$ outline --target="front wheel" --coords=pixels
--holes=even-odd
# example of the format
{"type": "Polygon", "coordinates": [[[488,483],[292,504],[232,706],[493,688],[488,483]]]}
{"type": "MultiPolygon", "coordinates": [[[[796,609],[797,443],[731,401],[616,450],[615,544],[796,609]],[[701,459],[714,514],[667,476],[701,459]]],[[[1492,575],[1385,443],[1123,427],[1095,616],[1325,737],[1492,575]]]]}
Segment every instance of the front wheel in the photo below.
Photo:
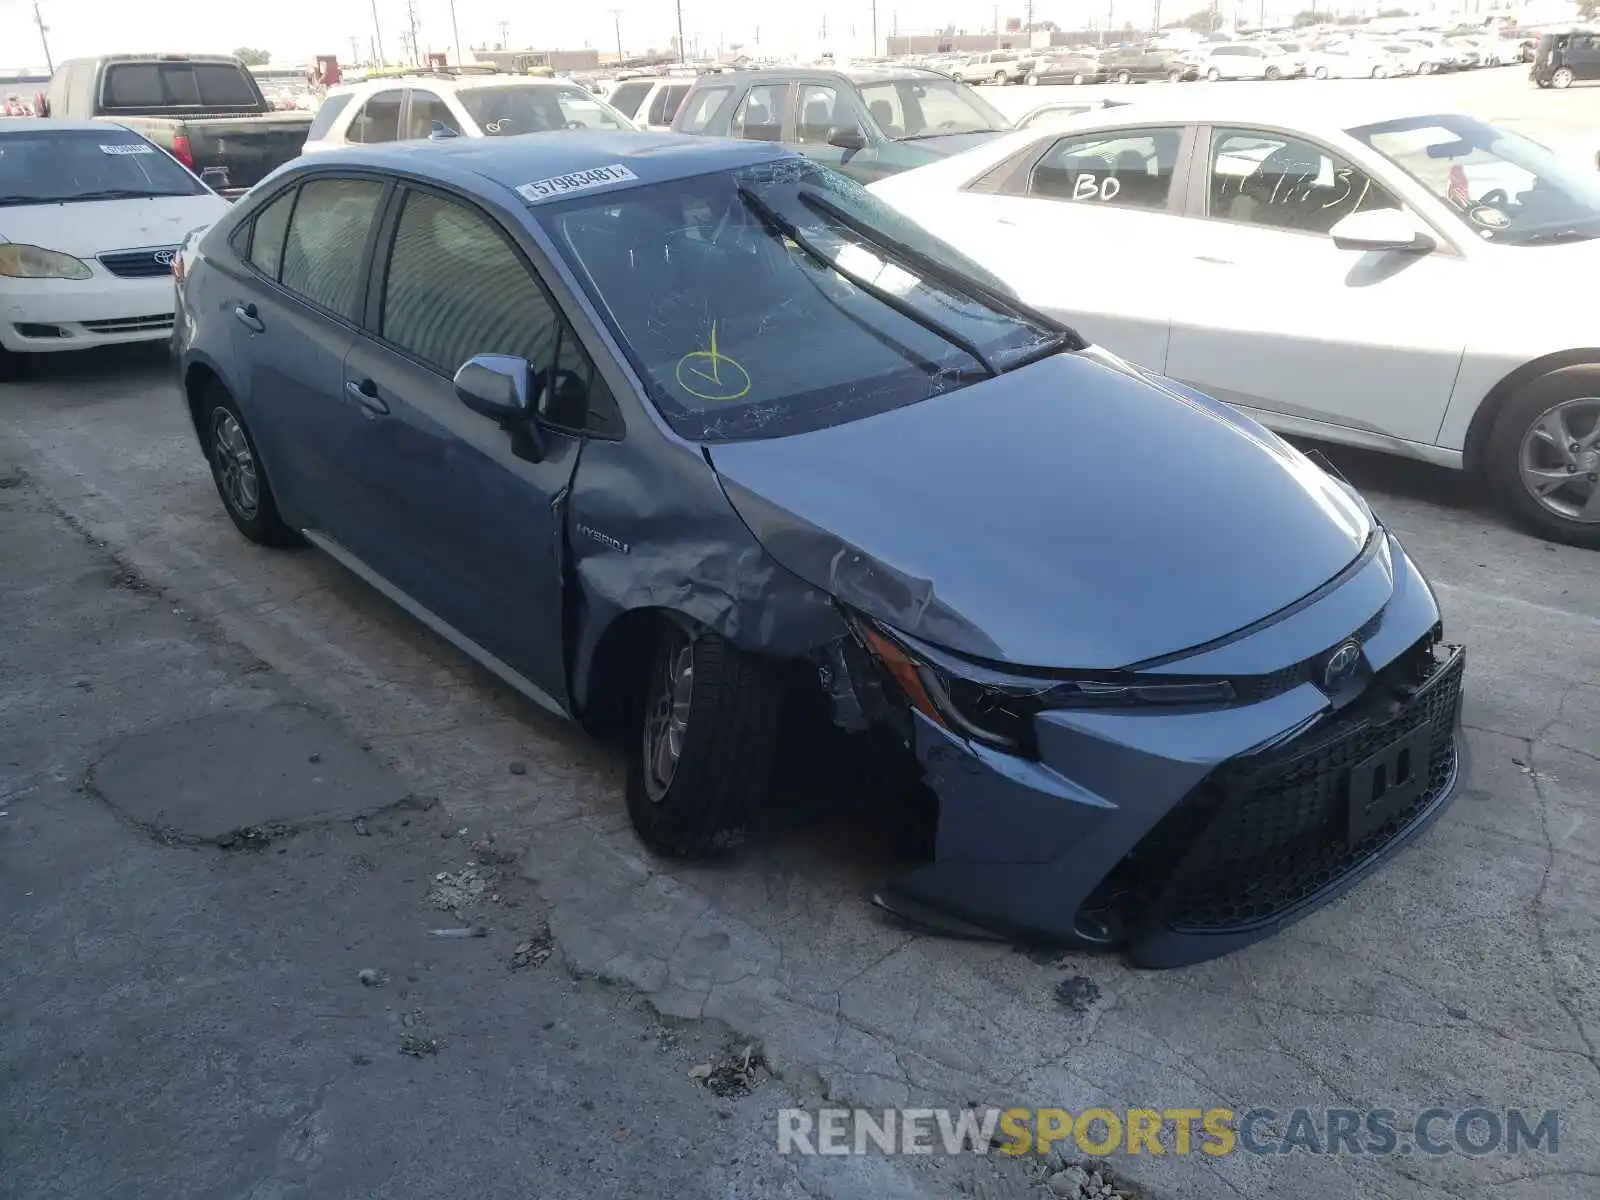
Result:
{"type": "Polygon", "coordinates": [[[1007,74],[1003,71],[997,71],[993,77],[992,82],[997,86],[1002,86],[1007,83],[1007,74]]]}
{"type": "Polygon", "coordinates": [[[1600,367],[1580,366],[1554,371],[1521,388],[1505,405],[1495,419],[1488,442],[1484,467],[1504,506],[1530,530],[1550,540],[1600,550],[1600,367]]]}
{"type": "Polygon", "coordinates": [[[1265,78],[1269,81],[1276,81],[1282,78],[1282,74],[1279,68],[1275,67],[1266,67],[1265,78]]]}
{"type": "Polygon", "coordinates": [[[1560,67],[1551,75],[1551,83],[1556,89],[1561,90],[1569,88],[1575,80],[1574,72],[1568,67],[1560,67]]]}
{"type": "Polygon", "coordinates": [[[1167,78],[1170,83],[1179,83],[1183,81],[1184,75],[1183,71],[1179,69],[1172,69],[1167,73],[1167,78]]]}
{"type": "Polygon", "coordinates": [[[1371,74],[1373,79],[1382,79],[1387,77],[1388,71],[1384,66],[1380,65],[1374,67],[1371,74]]]}
{"type": "Polygon", "coordinates": [[[1206,72],[1206,77],[1209,82],[1215,82],[1220,81],[1221,77],[1220,70],[1213,67],[1206,72]]]}
{"type": "Polygon", "coordinates": [[[1321,80],[1325,80],[1329,78],[1329,69],[1325,66],[1317,66],[1313,73],[1315,78],[1321,80]]]}
{"type": "Polygon", "coordinates": [[[1126,85],[1131,83],[1132,78],[1130,71],[1123,70],[1118,72],[1115,78],[1118,84],[1126,85]]]}
{"type": "Polygon", "coordinates": [[[750,816],[768,790],[777,735],[782,695],[780,679],[765,664],[709,631],[689,631],[671,623],[660,640],[642,708],[635,751],[630,757],[625,797],[630,818],[641,840],[654,852],[673,857],[705,857],[735,848],[742,840],[750,816]]]}
{"type": "Polygon", "coordinates": [[[1026,77],[1025,81],[1026,85],[1033,86],[1037,86],[1039,83],[1039,78],[1035,75],[1031,74],[1026,77]]]}

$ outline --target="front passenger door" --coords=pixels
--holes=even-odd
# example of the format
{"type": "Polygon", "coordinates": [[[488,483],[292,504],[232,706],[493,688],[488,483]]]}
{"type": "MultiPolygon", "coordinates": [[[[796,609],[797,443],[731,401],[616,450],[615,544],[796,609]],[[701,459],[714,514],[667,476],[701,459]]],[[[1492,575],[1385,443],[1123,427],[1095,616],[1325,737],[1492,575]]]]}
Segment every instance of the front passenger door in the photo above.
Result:
{"type": "Polygon", "coordinates": [[[567,697],[561,621],[564,498],[579,455],[595,382],[590,362],[527,261],[504,230],[486,213],[458,199],[418,188],[404,192],[387,254],[380,255],[368,308],[368,331],[357,339],[345,362],[345,386],[369,406],[368,447],[358,460],[362,486],[382,513],[382,542],[367,564],[438,619],[505,663],[559,702],[567,697]],[[452,382],[456,370],[472,356],[491,353],[519,356],[529,362],[541,417],[543,455],[530,456],[525,443],[459,401],[452,382]]]}
{"type": "Polygon", "coordinates": [[[399,88],[377,93],[370,97],[352,120],[346,132],[346,141],[355,144],[378,144],[396,141],[400,134],[400,121],[403,93],[399,88]]]}

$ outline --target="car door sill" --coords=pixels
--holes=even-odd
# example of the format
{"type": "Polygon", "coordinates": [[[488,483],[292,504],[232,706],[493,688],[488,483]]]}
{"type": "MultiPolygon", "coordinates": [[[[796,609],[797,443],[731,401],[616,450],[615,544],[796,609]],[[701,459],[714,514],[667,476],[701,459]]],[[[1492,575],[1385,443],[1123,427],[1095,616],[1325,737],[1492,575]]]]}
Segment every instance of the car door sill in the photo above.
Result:
{"type": "Polygon", "coordinates": [[[408,613],[539,706],[560,717],[569,718],[571,714],[560,702],[517,671],[397,587],[328,535],[312,529],[303,529],[302,534],[312,543],[408,613]]]}

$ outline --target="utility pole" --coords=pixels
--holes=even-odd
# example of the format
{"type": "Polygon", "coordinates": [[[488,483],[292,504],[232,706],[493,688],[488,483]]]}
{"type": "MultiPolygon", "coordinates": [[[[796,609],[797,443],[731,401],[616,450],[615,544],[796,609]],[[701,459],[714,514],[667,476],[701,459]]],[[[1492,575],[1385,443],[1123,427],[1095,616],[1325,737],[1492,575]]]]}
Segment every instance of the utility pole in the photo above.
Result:
{"type": "Polygon", "coordinates": [[[1153,8],[1152,27],[1153,34],[1158,34],[1161,28],[1161,0],[1154,0],[1153,8]]]}
{"type": "Polygon", "coordinates": [[[371,4],[374,29],[374,45],[376,53],[376,63],[379,67],[386,65],[383,50],[380,25],[378,17],[377,0],[372,0],[371,4]]]}
{"type": "Polygon", "coordinates": [[[684,63],[686,50],[684,42],[682,7],[681,0],[676,0],[678,55],[680,63],[684,63]]]}
{"type": "Polygon", "coordinates": [[[50,74],[54,75],[53,61],[47,37],[49,27],[45,24],[40,10],[38,0],[33,0],[33,20],[39,30],[43,52],[45,56],[48,70],[50,74]]]}
{"type": "Polygon", "coordinates": [[[622,41],[620,31],[620,9],[613,8],[610,11],[614,19],[614,25],[616,41],[617,56],[617,60],[620,65],[624,58],[622,41]]]}
{"type": "Polygon", "coordinates": [[[994,45],[996,49],[1000,48],[1001,39],[1000,35],[999,6],[995,5],[993,8],[993,22],[992,26],[994,39],[994,45]]]}
{"type": "Polygon", "coordinates": [[[871,34],[873,43],[871,57],[876,57],[878,54],[878,41],[876,0],[872,0],[871,13],[871,34]]]}
{"type": "Polygon", "coordinates": [[[407,0],[407,14],[410,32],[410,53],[413,65],[417,65],[419,60],[417,30],[418,26],[416,0],[407,0]]]}
{"type": "Polygon", "coordinates": [[[505,20],[501,20],[497,22],[500,32],[500,43],[499,45],[501,50],[509,50],[509,22],[505,20]]]}
{"type": "Polygon", "coordinates": [[[455,0],[450,0],[450,10],[453,38],[456,54],[456,61],[458,69],[464,64],[461,52],[461,45],[455,7],[455,0]]]}

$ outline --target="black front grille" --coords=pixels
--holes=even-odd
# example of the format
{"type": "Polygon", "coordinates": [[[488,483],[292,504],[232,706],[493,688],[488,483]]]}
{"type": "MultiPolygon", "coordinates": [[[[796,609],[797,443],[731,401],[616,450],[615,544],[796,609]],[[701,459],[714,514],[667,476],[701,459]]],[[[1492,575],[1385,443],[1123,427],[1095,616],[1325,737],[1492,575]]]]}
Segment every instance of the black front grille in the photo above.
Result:
{"type": "Polygon", "coordinates": [[[1377,679],[1367,699],[1337,720],[1261,757],[1225,766],[1170,813],[1130,858],[1143,882],[1149,917],[1179,932],[1218,932],[1248,928],[1284,914],[1358,866],[1426,814],[1449,786],[1456,767],[1457,720],[1465,658],[1459,648],[1443,655],[1424,643],[1377,679]],[[1365,798],[1352,795],[1352,770],[1388,748],[1411,741],[1427,759],[1416,763],[1421,790],[1395,812],[1375,812],[1376,825],[1364,829],[1350,808],[1365,798]]]}
{"type": "Polygon", "coordinates": [[[179,251],[176,247],[157,248],[106,253],[98,256],[100,262],[114,275],[126,278],[147,278],[171,274],[173,260],[179,251]]]}
{"type": "Polygon", "coordinates": [[[146,332],[170,328],[174,322],[174,313],[165,313],[114,319],[86,320],[80,323],[91,332],[104,333],[146,332]]]}

